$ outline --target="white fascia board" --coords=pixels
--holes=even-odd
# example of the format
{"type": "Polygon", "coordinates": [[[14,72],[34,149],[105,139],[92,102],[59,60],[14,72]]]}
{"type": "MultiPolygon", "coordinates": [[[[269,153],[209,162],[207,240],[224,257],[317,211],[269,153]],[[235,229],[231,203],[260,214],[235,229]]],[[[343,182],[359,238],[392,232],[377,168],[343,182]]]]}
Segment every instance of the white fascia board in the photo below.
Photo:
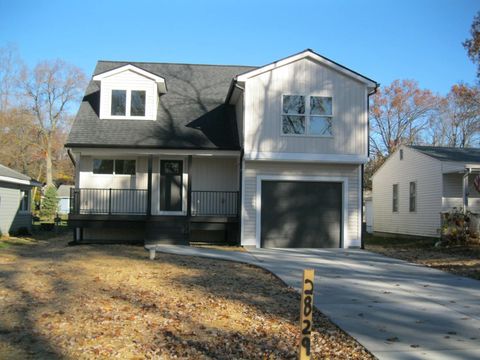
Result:
{"type": "Polygon", "coordinates": [[[33,186],[42,186],[42,184],[34,180],[23,180],[10,177],[2,176],[0,176],[0,182],[4,182],[17,184],[33,186]]]}
{"type": "Polygon", "coordinates": [[[97,75],[93,76],[93,81],[101,81],[106,78],[116,75],[125,71],[131,71],[157,82],[158,92],[163,93],[167,93],[165,79],[157,75],[137,67],[131,64],[127,64],[118,68],[113,69],[97,75]]]}
{"type": "Polygon", "coordinates": [[[286,58],[259,68],[240,75],[236,77],[236,81],[243,82],[250,78],[286,65],[291,63],[305,58],[309,58],[313,60],[323,64],[360,82],[366,84],[369,88],[373,89],[377,87],[377,83],[366,78],[317,54],[309,50],[300,53],[286,58]]]}
{"type": "Polygon", "coordinates": [[[249,153],[245,153],[244,158],[248,161],[282,161],[289,162],[293,161],[300,162],[308,162],[331,163],[358,164],[363,164],[367,162],[368,158],[367,156],[357,155],[331,154],[302,153],[289,153],[267,152],[253,152],[249,153]]]}
{"type": "Polygon", "coordinates": [[[234,150],[198,150],[176,149],[140,149],[118,148],[75,148],[72,152],[76,154],[79,153],[85,156],[122,156],[135,155],[139,156],[144,155],[175,155],[186,156],[190,155],[194,156],[211,157],[240,157],[240,151],[234,150]]]}

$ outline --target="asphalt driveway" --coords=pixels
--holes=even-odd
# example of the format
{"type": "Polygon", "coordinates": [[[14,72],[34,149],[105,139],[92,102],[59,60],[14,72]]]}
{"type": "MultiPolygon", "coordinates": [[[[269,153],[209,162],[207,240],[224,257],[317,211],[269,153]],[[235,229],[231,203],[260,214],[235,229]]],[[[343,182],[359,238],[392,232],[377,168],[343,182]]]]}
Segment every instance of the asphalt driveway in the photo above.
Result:
{"type": "Polygon", "coordinates": [[[274,273],[293,288],[300,289],[303,268],[315,268],[316,287],[314,297],[315,305],[336,324],[355,338],[378,358],[383,359],[480,359],[480,281],[457,276],[433,269],[361,250],[324,249],[294,249],[282,250],[254,249],[246,253],[240,253],[184,247],[163,246],[156,249],[166,252],[241,261],[258,265],[274,273]]]}

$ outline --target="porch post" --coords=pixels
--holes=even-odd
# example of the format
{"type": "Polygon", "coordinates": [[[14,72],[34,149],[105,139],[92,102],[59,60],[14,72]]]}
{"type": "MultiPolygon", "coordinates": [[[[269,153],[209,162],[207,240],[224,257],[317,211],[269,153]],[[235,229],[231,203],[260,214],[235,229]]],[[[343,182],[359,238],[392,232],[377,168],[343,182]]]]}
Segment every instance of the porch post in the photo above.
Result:
{"type": "Polygon", "coordinates": [[[148,158],[148,162],[147,169],[148,167],[147,186],[147,205],[146,214],[149,218],[151,216],[152,200],[152,176],[153,156],[149,154],[148,158]]]}
{"type": "Polygon", "coordinates": [[[468,200],[469,194],[468,187],[469,183],[468,181],[468,177],[471,171],[472,170],[468,168],[465,170],[465,174],[463,176],[463,182],[462,186],[463,194],[463,212],[464,214],[467,212],[468,208],[468,200]]]}
{"type": "Polygon", "coordinates": [[[187,174],[188,181],[187,186],[187,216],[190,217],[191,215],[191,186],[192,180],[191,176],[192,156],[193,155],[189,155],[188,157],[187,174]]]}

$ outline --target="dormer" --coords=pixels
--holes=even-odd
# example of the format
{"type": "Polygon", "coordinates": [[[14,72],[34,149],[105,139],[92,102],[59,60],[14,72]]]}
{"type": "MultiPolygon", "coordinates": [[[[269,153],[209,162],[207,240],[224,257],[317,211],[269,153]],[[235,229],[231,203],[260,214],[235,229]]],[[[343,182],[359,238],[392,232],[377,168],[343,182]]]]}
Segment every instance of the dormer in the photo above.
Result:
{"type": "Polygon", "coordinates": [[[100,82],[100,110],[99,115],[100,119],[137,120],[156,120],[159,95],[163,94],[167,92],[165,79],[157,75],[130,64],[129,64],[95,75],[92,80],[100,82]]]}

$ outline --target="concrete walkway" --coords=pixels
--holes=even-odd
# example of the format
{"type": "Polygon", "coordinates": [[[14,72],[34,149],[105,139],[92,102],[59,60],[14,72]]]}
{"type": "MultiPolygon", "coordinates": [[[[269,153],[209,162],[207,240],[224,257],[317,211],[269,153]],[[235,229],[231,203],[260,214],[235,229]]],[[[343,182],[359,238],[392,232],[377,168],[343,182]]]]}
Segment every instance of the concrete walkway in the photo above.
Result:
{"type": "Polygon", "coordinates": [[[280,250],[254,249],[246,253],[173,246],[156,246],[157,251],[183,255],[189,255],[244,262],[260,266],[274,273],[289,285],[298,290],[301,283],[302,269],[315,268],[316,276],[315,305],[336,324],[356,339],[380,359],[480,359],[480,281],[452,275],[444,272],[361,250],[321,249],[290,249],[280,250]]]}

